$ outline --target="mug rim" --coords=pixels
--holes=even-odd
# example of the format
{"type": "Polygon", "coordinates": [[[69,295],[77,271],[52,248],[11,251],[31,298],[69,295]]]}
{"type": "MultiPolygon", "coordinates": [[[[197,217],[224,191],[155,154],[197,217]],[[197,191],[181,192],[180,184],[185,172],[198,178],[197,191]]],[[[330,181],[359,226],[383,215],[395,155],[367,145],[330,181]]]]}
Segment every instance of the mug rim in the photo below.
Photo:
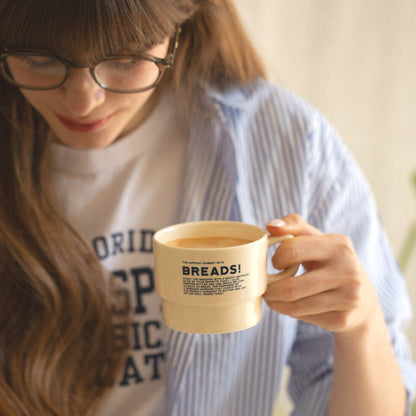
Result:
{"type": "Polygon", "coordinates": [[[200,250],[202,251],[234,249],[238,247],[248,246],[260,242],[263,238],[267,238],[267,231],[256,225],[242,222],[241,221],[221,220],[206,220],[202,221],[195,221],[179,223],[170,225],[159,230],[154,234],[153,239],[154,243],[161,245],[170,249],[181,250],[200,250]],[[249,237],[246,235],[229,235],[230,237],[251,239],[251,241],[241,244],[233,246],[223,247],[200,248],[184,247],[168,246],[166,243],[175,239],[187,238],[220,237],[229,236],[226,234],[222,235],[214,234],[210,235],[210,228],[216,225],[227,226],[234,228],[235,230],[243,227],[247,230],[249,230],[253,233],[257,233],[255,237],[249,237]],[[189,234],[188,236],[175,238],[176,237],[163,239],[163,237],[170,233],[172,234],[179,229],[183,231],[187,229],[194,229],[195,226],[204,227],[206,234],[201,237],[201,234],[193,235],[189,234]]]}

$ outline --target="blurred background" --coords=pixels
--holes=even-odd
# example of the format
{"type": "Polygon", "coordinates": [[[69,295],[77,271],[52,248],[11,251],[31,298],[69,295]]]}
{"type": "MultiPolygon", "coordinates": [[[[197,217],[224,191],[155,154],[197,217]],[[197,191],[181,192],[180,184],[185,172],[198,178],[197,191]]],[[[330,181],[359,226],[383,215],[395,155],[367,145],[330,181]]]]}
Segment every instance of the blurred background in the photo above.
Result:
{"type": "MultiPolygon", "coordinates": [[[[416,169],[416,26],[414,22],[416,15],[416,2],[412,0],[234,0],[252,41],[267,64],[270,80],[297,93],[323,112],[340,133],[361,167],[370,183],[379,206],[381,216],[394,251],[402,266],[414,307],[416,308],[416,183],[413,179],[416,169]]],[[[277,405],[276,414],[286,415],[290,406],[286,398],[282,397],[277,405]]],[[[416,356],[416,321],[409,327],[409,339],[416,356]]]]}

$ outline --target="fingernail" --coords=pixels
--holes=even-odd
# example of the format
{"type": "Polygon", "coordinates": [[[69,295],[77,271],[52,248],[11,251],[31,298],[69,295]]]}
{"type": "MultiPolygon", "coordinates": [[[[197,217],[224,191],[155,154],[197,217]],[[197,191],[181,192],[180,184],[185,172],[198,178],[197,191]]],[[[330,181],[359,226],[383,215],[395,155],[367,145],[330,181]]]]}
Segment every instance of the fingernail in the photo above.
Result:
{"type": "Polygon", "coordinates": [[[267,223],[268,226],[277,227],[283,227],[289,225],[286,222],[280,219],[276,219],[267,223]]]}

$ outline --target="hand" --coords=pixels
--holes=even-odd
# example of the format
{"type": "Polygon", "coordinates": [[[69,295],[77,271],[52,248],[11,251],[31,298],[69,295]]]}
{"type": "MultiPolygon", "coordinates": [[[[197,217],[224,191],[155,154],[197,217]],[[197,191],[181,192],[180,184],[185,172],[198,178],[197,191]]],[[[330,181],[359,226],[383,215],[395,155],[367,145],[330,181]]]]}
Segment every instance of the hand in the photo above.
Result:
{"type": "Polygon", "coordinates": [[[380,315],[380,307],[375,289],[372,284],[358,258],[351,242],[346,236],[334,234],[326,235],[306,222],[299,215],[291,214],[280,220],[271,221],[267,225],[267,229],[271,235],[293,234],[296,238],[281,243],[273,258],[273,265],[278,269],[284,269],[296,263],[301,263],[305,269],[305,273],[294,278],[285,278],[269,285],[264,297],[269,306],[276,311],[339,333],[353,331],[365,326],[371,319],[373,313],[380,315]]]}
{"type": "Polygon", "coordinates": [[[405,413],[406,395],[403,382],[390,340],[388,331],[375,288],[360,263],[350,240],[345,236],[333,234],[326,235],[306,222],[297,215],[291,214],[280,220],[272,221],[266,225],[271,235],[293,234],[295,238],[283,242],[277,250],[273,258],[275,268],[284,269],[295,263],[302,263],[306,273],[295,277],[284,278],[269,285],[264,297],[271,308],[279,312],[322,327],[334,332],[334,353],[333,384],[327,412],[328,416],[401,415],[405,413]]]}

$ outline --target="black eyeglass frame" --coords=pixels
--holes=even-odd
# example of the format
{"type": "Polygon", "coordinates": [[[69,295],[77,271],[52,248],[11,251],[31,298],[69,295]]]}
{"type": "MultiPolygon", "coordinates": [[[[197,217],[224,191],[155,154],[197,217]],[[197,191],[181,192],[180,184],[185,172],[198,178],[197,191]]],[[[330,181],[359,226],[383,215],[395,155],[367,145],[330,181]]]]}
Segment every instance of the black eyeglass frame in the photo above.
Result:
{"type": "Polygon", "coordinates": [[[105,90],[117,93],[138,93],[146,91],[156,87],[159,83],[167,70],[172,68],[174,64],[176,52],[179,42],[179,37],[181,30],[178,26],[169,44],[167,53],[165,58],[161,58],[150,55],[144,53],[127,55],[113,56],[103,59],[97,62],[91,67],[77,64],[69,60],[44,50],[12,49],[0,48],[0,73],[7,82],[19,88],[37,91],[44,91],[56,89],[63,85],[70,76],[71,68],[88,68],[91,76],[98,85],[105,90]],[[100,82],[96,76],[95,71],[96,66],[104,62],[119,59],[140,59],[149,61],[153,63],[158,67],[159,71],[158,77],[150,86],[132,90],[118,90],[113,88],[109,88],[100,82]],[[9,56],[35,56],[50,57],[56,59],[65,66],[65,75],[59,83],[51,87],[30,87],[17,83],[13,78],[9,76],[6,67],[6,58],[9,56]]]}

